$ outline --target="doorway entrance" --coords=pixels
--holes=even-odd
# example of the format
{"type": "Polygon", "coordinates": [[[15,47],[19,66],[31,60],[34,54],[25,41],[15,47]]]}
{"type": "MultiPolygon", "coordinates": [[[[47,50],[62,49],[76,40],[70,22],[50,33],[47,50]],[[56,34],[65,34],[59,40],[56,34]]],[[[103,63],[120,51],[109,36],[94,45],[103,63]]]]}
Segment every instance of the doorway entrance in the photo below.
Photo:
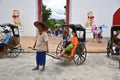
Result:
{"type": "MultiPolygon", "coordinates": [[[[66,4],[65,17],[66,15],[65,19],[65,23],[68,24],[69,24],[69,11],[70,7],[69,9],[70,5],[70,0],[66,0],[66,4]]],[[[38,20],[41,21],[42,21],[42,6],[43,0],[38,0],[38,20]]],[[[64,4],[63,8],[65,6],[64,4]]],[[[55,3],[58,4],[60,3],[55,3]]]]}

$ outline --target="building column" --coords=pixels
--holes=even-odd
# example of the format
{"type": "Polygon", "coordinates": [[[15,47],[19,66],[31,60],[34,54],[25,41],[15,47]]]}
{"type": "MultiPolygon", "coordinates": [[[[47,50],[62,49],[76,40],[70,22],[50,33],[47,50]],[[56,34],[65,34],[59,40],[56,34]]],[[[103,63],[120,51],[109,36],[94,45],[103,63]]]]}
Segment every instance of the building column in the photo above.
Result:
{"type": "Polygon", "coordinates": [[[42,0],[38,0],[38,21],[41,21],[42,23],[42,0]]]}
{"type": "Polygon", "coordinates": [[[69,18],[70,16],[69,17],[70,13],[69,15],[70,11],[70,0],[66,0],[66,24],[69,24],[69,18]]]}

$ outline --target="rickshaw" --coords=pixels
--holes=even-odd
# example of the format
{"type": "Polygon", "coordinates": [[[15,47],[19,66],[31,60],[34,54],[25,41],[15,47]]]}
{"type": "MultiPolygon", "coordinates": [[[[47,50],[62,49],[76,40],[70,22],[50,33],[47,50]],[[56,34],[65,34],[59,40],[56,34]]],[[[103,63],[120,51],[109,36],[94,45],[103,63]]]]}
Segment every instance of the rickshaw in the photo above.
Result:
{"type": "Polygon", "coordinates": [[[4,56],[5,55],[8,57],[12,58],[16,57],[23,51],[22,47],[20,43],[20,39],[19,30],[18,26],[8,23],[4,23],[6,24],[1,24],[0,27],[0,42],[1,44],[3,40],[3,36],[2,32],[6,30],[6,29],[10,31],[11,37],[7,45],[2,48],[4,49],[0,50],[0,57],[4,56]]]}
{"type": "MultiPolygon", "coordinates": [[[[110,39],[107,44],[107,56],[110,57],[110,55],[119,55],[119,52],[114,50],[113,49],[113,41],[112,41],[114,37],[115,36],[117,31],[120,31],[120,25],[115,25],[111,27],[111,31],[110,35],[111,33],[110,37],[111,35],[110,39]]],[[[119,46],[120,48],[120,45],[118,45],[119,46]]]]}
{"type": "MultiPolygon", "coordinates": [[[[67,54],[63,56],[63,58],[61,58],[62,60],[64,57],[65,62],[66,61],[73,61],[76,65],[80,65],[80,64],[84,63],[85,59],[86,61],[87,51],[85,46],[86,38],[86,29],[80,24],[70,24],[68,25],[64,25],[61,27],[67,27],[68,29],[73,31],[74,30],[77,34],[79,43],[78,44],[76,48],[74,49],[73,47],[74,50],[70,52],[69,56],[68,54],[67,54]],[[71,57],[74,56],[73,58],[71,57]]],[[[57,56],[62,52],[65,47],[66,43],[68,46],[68,43],[71,41],[67,40],[62,40],[58,45],[56,49],[56,54],[57,56]]],[[[72,35],[71,34],[69,31],[70,34],[68,35],[72,35]]]]}
{"type": "MultiPolygon", "coordinates": [[[[60,41],[60,42],[57,47],[56,49],[56,53],[55,51],[56,54],[50,53],[52,52],[48,53],[47,54],[47,55],[55,59],[58,59],[62,61],[69,62],[67,61],[71,62],[72,61],[77,65],[83,64],[85,62],[87,54],[86,45],[85,47],[86,37],[86,29],[80,24],[71,24],[67,25],[63,25],[62,28],[66,27],[67,28],[70,30],[70,29],[75,31],[77,34],[78,38],[78,42],[79,42],[76,48],[73,47],[73,49],[70,53],[70,55],[66,54],[60,58],[58,58],[58,55],[62,52],[66,45],[68,45],[69,42],[70,44],[70,40],[64,40],[60,41]]],[[[38,50],[36,49],[31,47],[27,47],[33,50],[38,50]]],[[[70,33],[69,35],[71,35],[70,33]]]]}

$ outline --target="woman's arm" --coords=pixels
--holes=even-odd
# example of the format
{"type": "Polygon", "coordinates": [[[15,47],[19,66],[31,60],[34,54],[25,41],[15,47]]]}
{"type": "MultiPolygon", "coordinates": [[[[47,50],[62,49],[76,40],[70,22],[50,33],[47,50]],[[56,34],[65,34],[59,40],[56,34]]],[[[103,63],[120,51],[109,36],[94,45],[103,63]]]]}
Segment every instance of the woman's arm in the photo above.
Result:
{"type": "Polygon", "coordinates": [[[46,52],[48,53],[49,52],[48,41],[48,36],[46,32],[44,35],[44,40],[46,44],[46,49],[47,47],[46,52]]]}
{"type": "Polygon", "coordinates": [[[46,45],[47,49],[46,52],[49,53],[48,41],[46,41],[46,45]]]}
{"type": "Polygon", "coordinates": [[[35,48],[37,40],[37,36],[36,35],[34,46],[33,44],[33,48],[35,48]]]}

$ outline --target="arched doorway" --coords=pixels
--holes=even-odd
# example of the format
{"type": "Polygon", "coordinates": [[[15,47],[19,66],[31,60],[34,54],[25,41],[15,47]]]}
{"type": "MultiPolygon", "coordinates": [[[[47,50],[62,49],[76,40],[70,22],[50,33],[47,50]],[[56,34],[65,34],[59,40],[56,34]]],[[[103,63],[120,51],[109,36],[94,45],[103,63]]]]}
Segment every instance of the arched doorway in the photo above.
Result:
{"type": "Polygon", "coordinates": [[[113,18],[113,25],[120,25],[120,8],[114,13],[113,18]]]}
{"type": "MultiPolygon", "coordinates": [[[[38,20],[41,21],[42,21],[42,0],[38,0],[38,20]]],[[[69,24],[69,11],[70,7],[69,9],[70,5],[70,0],[66,0],[66,24],[69,24]]]]}

